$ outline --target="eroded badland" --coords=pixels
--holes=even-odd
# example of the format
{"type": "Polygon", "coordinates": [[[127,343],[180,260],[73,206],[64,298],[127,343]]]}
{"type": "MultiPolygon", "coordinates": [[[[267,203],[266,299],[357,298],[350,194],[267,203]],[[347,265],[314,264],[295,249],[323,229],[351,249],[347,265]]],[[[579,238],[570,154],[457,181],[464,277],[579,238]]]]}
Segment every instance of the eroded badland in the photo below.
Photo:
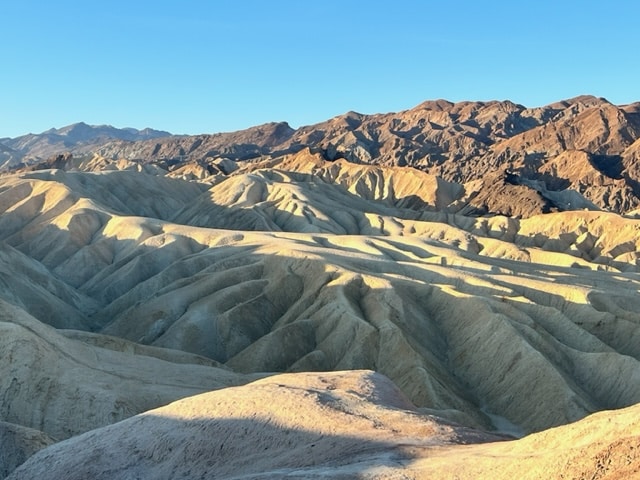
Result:
{"type": "Polygon", "coordinates": [[[509,102],[427,102],[405,112],[366,116],[352,112],[320,124],[294,130],[285,124],[268,124],[241,132],[180,138],[153,131],[125,139],[105,127],[78,126],[4,141],[0,148],[0,304],[0,479],[55,478],[63,479],[336,477],[341,478],[640,478],[640,236],[640,106],[615,106],[603,99],[580,97],[531,110],[509,102]],[[69,152],[58,151],[64,139],[69,152]]]}

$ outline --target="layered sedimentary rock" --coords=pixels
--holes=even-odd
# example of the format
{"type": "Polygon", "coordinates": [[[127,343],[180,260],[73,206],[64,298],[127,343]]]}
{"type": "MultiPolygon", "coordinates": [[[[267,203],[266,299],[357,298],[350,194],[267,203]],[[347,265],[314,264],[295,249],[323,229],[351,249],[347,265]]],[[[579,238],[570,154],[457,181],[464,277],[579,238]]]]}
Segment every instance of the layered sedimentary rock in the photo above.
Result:
{"type": "Polygon", "coordinates": [[[414,193],[399,174],[391,182],[380,172],[350,172],[328,168],[317,173],[260,169],[232,177],[204,191],[202,185],[132,172],[89,174],[56,171],[4,177],[2,196],[3,272],[23,271],[1,291],[4,299],[54,327],[104,334],[149,346],[169,348],[204,357],[243,373],[371,368],[387,375],[419,406],[477,427],[496,428],[495,414],[526,433],[579,419],[596,410],[627,406],[638,401],[637,295],[638,221],[598,212],[566,212],[517,220],[504,217],[476,218],[430,211],[425,206],[449,202],[450,191],[419,196],[421,182],[414,193]],[[406,196],[421,197],[407,205],[406,196]]]}

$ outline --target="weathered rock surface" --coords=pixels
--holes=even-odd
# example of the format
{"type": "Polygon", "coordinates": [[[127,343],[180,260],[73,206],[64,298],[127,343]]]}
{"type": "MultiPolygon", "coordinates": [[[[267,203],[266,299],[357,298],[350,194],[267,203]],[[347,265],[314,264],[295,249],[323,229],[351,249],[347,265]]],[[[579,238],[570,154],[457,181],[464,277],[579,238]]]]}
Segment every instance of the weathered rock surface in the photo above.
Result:
{"type": "MultiPolygon", "coordinates": [[[[0,272],[24,271],[0,295],[50,325],[105,334],[148,346],[177,349],[243,373],[374,368],[391,378],[417,406],[476,427],[501,428],[496,414],[517,430],[531,432],[576,420],[596,410],[628,406],[640,400],[637,295],[640,284],[636,278],[640,221],[600,212],[566,212],[517,220],[504,217],[476,218],[404,207],[412,179],[382,168],[320,163],[320,170],[309,173],[262,168],[228,178],[205,191],[200,184],[133,172],[92,174],[51,171],[4,177],[0,182],[4,251],[0,258],[0,272]],[[46,304],[58,306],[49,314],[46,304]],[[215,229],[227,225],[239,230],[215,229]]],[[[448,203],[451,193],[446,187],[413,200],[425,206],[448,203]]],[[[86,344],[111,343],[87,334],[81,340],[86,344]]],[[[135,351],[130,343],[112,349],[135,351]]]]}
{"type": "Polygon", "coordinates": [[[421,415],[387,378],[372,372],[361,371],[318,374],[301,374],[276,376],[241,387],[195,396],[116,424],[60,443],[40,453],[14,472],[12,478],[36,478],[40,477],[73,479],[178,478],[234,478],[243,476],[269,478],[293,475],[299,478],[327,475],[354,475],[371,467],[392,469],[400,462],[408,460],[405,450],[462,443],[495,440],[495,436],[452,425],[427,415],[421,415]]]}
{"type": "MultiPolygon", "coordinates": [[[[316,403],[319,382],[326,374],[285,377],[287,388],[258,383],[256,388],[290,392],[267,402],[234,403],[235,390],[217,394],[226,408],[196,416],[198,421],[150,439],[134,429],[122,437],[163,451],[156,468],[135,457],[95,475],[143,475],[187,472],[166,447],[201,426],[202,418],[233,436],[242,435],[249,407],[268,416],[279,400],[291,402],[287,432],[258,429],[250,438],[264,448],[263,434],[277,443],[278,455],[249,454],[239,445],[233,453],[275,475],[302,467],[300,476],[327,475],[326,464],[345,475],[439,477],[464,457],[470,462],[456,470],[464,478],[518,478],[520,463],[545,478],[531,461],[567,475],[605,471],[593,459],[611,460],[617,472],[632,473],[634,427],[588,423],[595,433],[581,443],[579,430],[561,430],[544,441],[557,446],[561,461],[528,438],[503,450],[433,447],[458,441],[460,431],[489,440],[490,435],[472,433],[469,428],[524,435],[577,421],[595,412],[640,403],[640,279],[640,220],[600,210],[596,198],[605,199],[607,182],[592,155],[584,152],[560,153],[548,178],[567,176],[583,179],[568,187],[526,178],[514,169],[462,184],[406,167],[356,164],[343,159],[327,162],[324,153],[307,150],[242,164],[211,160],[218,170],[212,177],[190,181],[205,170],[116,169],[92,173],[55,169],[0,176],[0,421],[35,429],[60,440],[108,425],[190,395],[236,385],[279,372],[377,371],[394,381],[402,395],[375,376],[334,377],[337,403],[316,403]],[[337,429],[339,436],[322,441],[326,451],[317,470],[287,454],[289,436],[311,451],[307,426],[322,430],[320,414],[339,415],[361,412],[337,429]],[[432,428],[423,436],[416,434],[407,418],[432,428]],[[395,392],[380,402],[360,390],[395,392]],[[565,442],[577,442],[579,455],[562,449],[565,442]],[[505,213],[523,218],[480,214],[509,208],[505,213]],[[541,208],[564,211],[535,216],[541,208]],[[373,458],[392,459],[376,467],[373,458]],[[390,432],[391,444],[378,439],[390,432]]],[[[112,430],[96,430],[89,437],[98,457],[111,461],[100,442],[115,443],[123,431],[115,424],[112,430]]],[[[229,453],[213,460],[200,450],[193,462],[213,461],[224,475],[245,471],[229,453]]],[[[36,472],[41,454],[62,468],[73,460],[48,448],[16,472],[36,472]]],[[[153,414],[124,425],[154,424],[153,414]]],[[[634,408],[611,418],[635,419],[634,408]]],[[[180,453],[195,452],[187,440],[180,453]]],[[[94,158],[96,171],[108,164],[94,158]]]]}
{"type": "MultiPolygon", "coordinates": [[[[398,478],[414,478],[418,479],[445,478],[501,480],[518,479],[592,479],[623,480],[640,478],[640,437],[638,427],[640,419],[640,406],[615,411],[600,412],[578,422],[531,435],[516,441],[445,448],[413,460],[396,474],[398,478]]],[[[416,458],[420,453],[415,451],[416,458]]]]}

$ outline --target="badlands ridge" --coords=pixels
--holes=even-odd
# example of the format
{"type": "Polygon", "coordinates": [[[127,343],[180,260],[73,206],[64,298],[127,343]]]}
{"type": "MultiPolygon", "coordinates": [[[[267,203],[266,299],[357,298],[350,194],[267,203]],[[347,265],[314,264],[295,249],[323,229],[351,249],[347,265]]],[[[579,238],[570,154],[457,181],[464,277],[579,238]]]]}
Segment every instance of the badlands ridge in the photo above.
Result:
{"type": "MultiPolygon", "coordinates": [[[[545,136],[538,140],[552,160],[540,162],[545,184],[513,156],[511,164],[500,163],[481,180],[461,177],[469,166],[460,165],[456,180],[442,168],[393,164],[380,149],[378,163],[327,156],[327,149],[302,148],[248,159],[186,160],[176,168],[98,152],[88,157],[55,157],[46,169],[23,166],[0,177],[0,478],[339,478],[634,478],[640,475],[640,276],[640,220],[635,219],[634,162],[629,163],[632,123],[626,122],[628,137],[617,143],[607,136],[606,148],[623,149],[613,176],[591,152],[554,152],[545,136]],[[616,208],[603,208],[614,192],[625,192],[616,208]],[[560,172],[579,171],[582,185],[560,172]],[[494,214],[498,205],[511,207],[509,216],[494,214]]],[[[344,120],[355,131],[369,119],[351,120],[344,120]]],[[[612,110],[598,101],[589,108],[612,110]]]]}

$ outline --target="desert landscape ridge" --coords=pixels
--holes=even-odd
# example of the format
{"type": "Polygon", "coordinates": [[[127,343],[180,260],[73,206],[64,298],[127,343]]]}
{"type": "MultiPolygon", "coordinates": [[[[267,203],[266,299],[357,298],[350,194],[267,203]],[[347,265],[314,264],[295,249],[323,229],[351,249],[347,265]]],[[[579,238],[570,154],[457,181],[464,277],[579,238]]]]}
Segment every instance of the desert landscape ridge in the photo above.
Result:
{"type": "Polygon", "coordinates": [[[270,123],[238,132],[193,136],[80,124],[0,141],[0,479],[259,478],[640,478],[640,169],[640,104],[614,105],[603,98],[583,96],[532,109],[508,101],[468,102],[428,101],[404,112],[370,115],[349,112],[321,123],[294,129],[285,123],[270,123]]]}

